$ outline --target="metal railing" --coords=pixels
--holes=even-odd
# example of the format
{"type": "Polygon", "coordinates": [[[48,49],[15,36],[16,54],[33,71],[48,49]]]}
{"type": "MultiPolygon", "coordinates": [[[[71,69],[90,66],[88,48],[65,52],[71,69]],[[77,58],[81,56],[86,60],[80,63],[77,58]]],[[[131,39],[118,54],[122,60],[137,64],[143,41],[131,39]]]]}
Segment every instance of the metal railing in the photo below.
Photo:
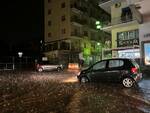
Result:
{"type": "Polygon", "coordinates": [[[15,64],[13,63],[0,63],[0,70],[14,70],[15,68],[15,64]]]}
{"type": "Polygon", "coordinates": [[[84,34],[72,32],[71,35],[72,36],[82,37],[83,35],[84,34]]]}
{"type": "Polygon", "coordinates": [[[130,16],[126,16],[114,18],[111,19],[111,22],[105,21],[107,22],[103,22],[103,27],[113,26],[114,25],[126,23],[137,20],[136,18],[129,15],[130,16]]]}

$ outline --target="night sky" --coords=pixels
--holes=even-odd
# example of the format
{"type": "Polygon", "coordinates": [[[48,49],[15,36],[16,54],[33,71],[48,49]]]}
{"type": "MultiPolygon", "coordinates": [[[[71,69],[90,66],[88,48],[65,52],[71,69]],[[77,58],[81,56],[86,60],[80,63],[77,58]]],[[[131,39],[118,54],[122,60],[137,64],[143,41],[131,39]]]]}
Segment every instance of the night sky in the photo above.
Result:
{"type": "Polygon", "coordinates": [[[3,55],[12,55],[16,53],[18,51],[22,51],[27,55],[37,54],[39,51],[39,43],[42,38],[43,38],[43,0],[23,0],[25,1],[19,0],[9,0],[1,3],[1,20],[2,18],[1,25],[0,46],[0,50],[3,51],[3,55]]]}

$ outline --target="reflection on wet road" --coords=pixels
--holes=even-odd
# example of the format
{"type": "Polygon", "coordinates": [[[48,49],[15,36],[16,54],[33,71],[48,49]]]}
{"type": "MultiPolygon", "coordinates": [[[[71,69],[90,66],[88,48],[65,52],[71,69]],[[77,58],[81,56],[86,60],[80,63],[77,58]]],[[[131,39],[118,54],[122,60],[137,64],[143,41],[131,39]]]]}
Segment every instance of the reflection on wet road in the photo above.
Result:
{"type": "Polygon", "coordinates": [[[78,84],[76,76],[77,72],[60,72],[62,73],[54,72],[45,72],[41,73],[33,72],[26,72],[16,73],[0,73],[0,109],[1,113],[16,112],[17,109],[19,113],[20,112],[25,113],[28,111],[32,110],[37,113],[47,113],[51,112],[55,113],[59,112],[64,113],[150,113],[150,79],[144,79],[139,83],[139,87],[135,88],[127,88],[121,87],[123,86],[119,84],[107,83],[100,83],[96,84],[92,83],[86,84],[78,84]]]}
{"type": "Polygon", "coordinates": [[[150,79],[143,79],[139,84],[139,88],[140,88],[144,95],[144,99],[145,98],[150,101],[150,79]]]}
{"type": "Polygon", "coordinates": [[[148,78],[144,78],[143,80],[138,83],[138,87],[137,87],[133,89],[124,89],[122,90],[124,94],[130,97],[131,97],[136,100],[140,102],[140,103],[144,103],[147,105],[144,105],[140,106],[142,105],[137,106],[137,108],[147,113],[150,113],[150,79],[148,78]]]}

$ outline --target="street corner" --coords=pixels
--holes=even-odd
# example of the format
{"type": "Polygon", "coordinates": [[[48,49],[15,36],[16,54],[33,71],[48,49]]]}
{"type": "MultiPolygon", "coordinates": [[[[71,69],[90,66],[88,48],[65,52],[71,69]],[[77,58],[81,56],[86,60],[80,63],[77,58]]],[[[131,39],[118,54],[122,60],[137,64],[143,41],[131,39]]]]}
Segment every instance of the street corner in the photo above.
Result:
{"type": "Polygon", "coordinates": [[[138,83],[138,87],[130,89],[123,89],[123,92],[122,93],[127,96],[130,97],[135,100],[139,101],[139,102],[147,104],[149,107],[150,105],[150,79],[145,79],[145,78],[138,83]]]}

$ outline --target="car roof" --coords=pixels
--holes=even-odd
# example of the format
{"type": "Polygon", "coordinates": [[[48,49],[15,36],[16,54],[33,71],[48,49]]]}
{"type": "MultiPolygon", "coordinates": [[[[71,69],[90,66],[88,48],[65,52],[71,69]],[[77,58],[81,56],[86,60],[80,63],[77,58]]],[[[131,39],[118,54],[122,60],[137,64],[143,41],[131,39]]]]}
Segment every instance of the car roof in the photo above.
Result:
{"type": "Polygon", "coordinates": [[[100,61],[114,60],[131,60],[133,59],[125,58],[109,58],[111,59],[106,59],[100,61]]]}

